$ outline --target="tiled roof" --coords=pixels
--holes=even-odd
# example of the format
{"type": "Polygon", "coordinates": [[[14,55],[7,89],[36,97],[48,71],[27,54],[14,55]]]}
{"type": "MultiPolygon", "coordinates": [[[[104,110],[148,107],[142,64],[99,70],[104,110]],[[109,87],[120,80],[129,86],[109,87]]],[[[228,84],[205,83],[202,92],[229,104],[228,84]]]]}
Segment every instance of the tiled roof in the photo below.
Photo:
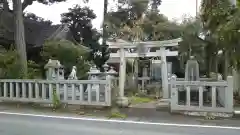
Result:
{"type": "MultiPolygon", "coordinates": [[[[24,18],[25,36],[26,42],[29,48],[30,47],[41,47],[47,39],[59,39],[68,40],[73,42],[78,45],[82,46],[85,50],[90,51],[90,49],[77,43],[74,39],[72,34],[67,25],[49,25],[49,23],[45,23],[39,22],[29,19],[24,18]]],[[[10,12],[5,12],[0,10],[0,39],[5,39],[10,41],[14,41],[14,18],[13,14],[10,12]]]]}
{"type": "MultiPolygon", "coordinates": [[[[44,41],[47,39],[60,28],[61,28],[61,25],[50,25],[47,23],[38,22],[30,19],[24,19],[25,33],[26,43],[29,45],[35,46],[39,46],[43,45],[44,41]]],[[[13,14],[10,12],[8,12],[0,11],[0,28],[4,28],[6,29],[1,32],[2,33],[1,35],[2,37],[4,35],[5,36],[0,38],[4,38],[8,40],[14,40],[14,18],[13,14]]]]}

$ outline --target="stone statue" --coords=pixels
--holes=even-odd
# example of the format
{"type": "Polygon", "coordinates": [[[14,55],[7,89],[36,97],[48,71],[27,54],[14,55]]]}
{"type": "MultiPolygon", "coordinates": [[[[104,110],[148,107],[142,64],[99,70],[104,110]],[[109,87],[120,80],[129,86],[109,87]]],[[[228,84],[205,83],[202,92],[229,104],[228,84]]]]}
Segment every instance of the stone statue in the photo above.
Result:
{"type": "Polygon", "coordinates": [[[76,73],[77,75],[77,70],[76,72],[77,69],[75,65],[74,67],[73,65],[72,70],[69,76],[68,75],[68,80],[77,80],[78,79],[76,73]]]}

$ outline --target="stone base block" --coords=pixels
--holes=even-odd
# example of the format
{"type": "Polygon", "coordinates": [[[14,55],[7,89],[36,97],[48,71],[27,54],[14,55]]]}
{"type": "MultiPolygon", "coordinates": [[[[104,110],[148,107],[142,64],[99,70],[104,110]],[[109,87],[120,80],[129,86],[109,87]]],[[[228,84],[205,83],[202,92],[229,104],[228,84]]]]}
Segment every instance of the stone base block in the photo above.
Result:
{"type": "Polygon", "coordinates": [[[170,103],[169,99],[160,99],[156,104],[156,109],[159,110],[164,111],[162,110],[167,111],[170,109],[170,103]]]}
{"type": "Polygon", "coordinates": [[[129,105],[129,99],[126,97],[118,97],[116,103],[119,107],[128,107],[129,105]]]}

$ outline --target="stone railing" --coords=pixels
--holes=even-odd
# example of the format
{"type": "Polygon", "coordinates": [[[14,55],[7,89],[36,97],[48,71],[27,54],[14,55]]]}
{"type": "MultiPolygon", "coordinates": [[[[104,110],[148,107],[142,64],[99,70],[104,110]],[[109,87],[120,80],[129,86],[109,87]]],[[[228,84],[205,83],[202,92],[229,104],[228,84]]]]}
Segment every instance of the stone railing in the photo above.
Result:
{"type": "Polygon", "coordinates": [[[111,106],[111,79],[107,78],[106,80],[56,80],[52,81],[48,80],[26,80],[8,79],[4,79],[0,80],[0,100],[5,101],[29,102],[46,103],[52,103],[54,96],[58,97],[61,103],[71,104],[88,105],[111,106]],[[56,93],[55,95],[52,93],[56,93]]]}
{"type": "Polygon", "coordinates": [[[212,112],[216,112],[233,113],[233,80],[232,76],[228,76],[227,81],[221,80],[223,81],[179,81],[175,76],[171,78],[171,111],[191,111],[212,112]],[[182,97],[184,98],[181,102],[180,100],[180,92],[185,92],[184,96],[182,97]],[[192,99],[194,95],[196,96],[197,94],[197,96],[194,102],[192,99]],[[193,96],[192,94],[191,96],[192,92],[195,92],[193,96]]]}

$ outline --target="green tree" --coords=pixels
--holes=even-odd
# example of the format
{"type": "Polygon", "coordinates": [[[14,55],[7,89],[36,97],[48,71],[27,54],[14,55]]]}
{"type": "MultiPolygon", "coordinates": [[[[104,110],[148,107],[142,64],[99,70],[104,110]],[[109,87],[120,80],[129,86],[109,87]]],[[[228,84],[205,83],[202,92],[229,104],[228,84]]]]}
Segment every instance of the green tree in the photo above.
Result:
{"type": "MultiPolygon", "coordinates": [[[[8,49],[10,50],[5,50],[1,45],[0,57],[0,78],[7,79],[20,79],[24,77],[21,71],[20,69],[19,71],[20,62],[18,58],[18,54],[16,50],[13,48],[8,49]]],[[[35,78],[41,78],[41,73],[40,66],[36,64],[36,63],[32,61],[28,61],[28,72],[27,77],[32,79],[35,78]]]]}
{"type": "Polygon", "coordinates": [[[47,4],[45,5],[50,4],[51,4],[59,2],[64,2],[67,0],[23,0],[22,5],[22,9],[23,11],[29,6],[33,4],[33,2],[38,2],[43,4],[47,4]]]}
{"type": "Polygon", "coordinates": [[[129,11],[125,9],[124,10],[120,9],[119,11],[113,12],[108,13],[107,20],[108,29],[107,30],[109,35],[107,36],[114,38],[121,38],[127,40],[135,40],[137,36],[139,41],[140,40],[165,40],[170,39],[177,38],[181,36],[181,28],[177,23],[169,21],[167,17],[157,12],[153,11],[146,10],[146,11],[142,13],[141,17],[135,19],[130,16],[131,17],[128,17],[129,11]]]}
{"type": "Polygon", "coordinates": [[[24,14],[24,18],[27,18],[38,22],[45,23],[46,23],[50,25],[52,24],[52,21],[48,20],[43,19],[45,18],[40,17],[33,13],[22,13],[24,14]]]}
{"type": "Polygon", "coordinates": [[[18,54],[15,49],[14,51],[13,49],[6,51],[8,50],[2,49],[1,48],[0,59],[0,67],[1,71],[0,72],[0,78],[6,78],[10,79],[17,78],[19,79],[22,78],[20,70],[19,71],[19,66],[20,64],[18,60],[18,54]]]}
{"type": "Polygon", "coordinates": [[[102,40],[101,51],[101,55],[97,57],[99,58],[97,59],[101,59],[98,61],[100,61],[99,66],[101,67],[101,71],[103,71],[102,65],[108,60],[110,56],[110,52],[108,46],[106,42],[108,38],[107,30],[106,19],[108,7],[108,0],[104,0],[104,11],[103,15],[104,13],[103,20],[103,29],[102,40]]]}
{"type": "Polygon", "coordinates": [[[157,13],[159,12],[154,12],[151,11],[147,12],[144,18],[143,26],[143,30],[145,34],[146,37],[147,35],[148,40],[167,40],[171,39],[178,38],[181,36],[181,27],[176,23],[168,20],[168,18],[162,14],[157,13]]]}
{"type": "Polygon", "coordinates": [[[219,35],[219,30],[218,30],[221,25],[225,25],[228,21],[228,19],[234,11],[231,5],[228,0],[204,0],[202,1],[201,10],[201,14],[200,16],[203,23],[203,27],[205,31],[205,41],[207,41],[206,52],[206,58],[209,69],[208,70],[210,73],[211,71],[218,72],[216,71],[210,67],[215,67],[211,64],[218,65],[215,63],[216,61],[219,50],[222,50],[224,52],[225,66],[224,65],[225,72],[224,76],[226,77],[228,72],[229,66],[229,52],[227,48],[226,50],[226,45],[222,41],[219,35]]]}
{"type": "Polygon", "coordinates": [[[108,12],[105,18],[105,24],[107,25],[107,29],[108,37],[116,38],[114,37],[121,38],[125,38],[131,40],[138,34],[138,36],[140,36],[139,33],[140,34],[142,30],[140,25],[142,24],[143,14],[146,10],[148,6],[148,1],[143,0],[141,1],[133,0],[127,1],[129,0],[119,0],[118,3],[118,11],[114,12],[108,12]]]}
{"type": "MultiPolygon", "coordinates": [[[[240,18],[239,20],[240,15],[240,11],[238,5],[236,6],[238,7],[231,7],[230,13],[228,16],[226,23],[222,24],[218,27],[218,32],[219,42],[221,42],[222,43],[226,53],[227,51],[228,53],[227,57],[228,56],[229,57],[231,66],[237,69],[238,71],[240,68],[239,53],[240,51],[238,46],[239,46],[240,39],[239,41],[240,32],[239,34],[240,18]]],[[[239,4],[239,0],[238,3],[236,4],[239,4]]]]}
{"type": "Polygon", "coordinates": [[[94,29],[93,28],[91,21],[96,18],[95,12],[87,7],[81,7],[80,5],[76,5],[72,8],[69,8],[68,12],[61,14],[61,22],[64,24],[68,24],[69,27],[73,34],[74,39],[79,43],[83,43],[83,44],[92,48],[91,44],[88,43],[91,43],[93,39],[94,38],[99,38],[99,37],[95,35],[98,34],[96,30],[94,29]]]}
{"type": "MultiPolygon", "coordinates": [[[[19,57],[19,59],[21,62],[20,67],[21,65],[21,71],[24,76],[27,76],[27,68],[28,70],[27,63],[26,47],[25,38],[24,28],[23,19],[23,12],[28,6],[33,4],[34,1],[39,2],[43,4],[50,4],[52,3],[66,1],[64,0],[22,0],[24,1],[18,0],[12,0],[13,5],[13,9],[15,17],[15,34],[14,32],[15,38],[15,43],[19,57]]],[[[4,9],[5,11],[9,11],[10,10],[9,5],[10,0],[3,0],[4,9]]]]}
{"type": "Polygon", "coordinates": [[[70,29],[73,34],[74,39],[79,43],[85,45],[83,46],[89,47],[92,51],[90,52],[91,54],[88,59],[93,61],[97,66],[97,67],[101,68],[102,66],[108,58],[105,56],[109,54],[108,53],[104,51],[107,50],[105,47],[100,45],[99,40],[102,36],[101,35],[92,25],[92,20],[96,18],[96,16],[93,10],[89,9],[89,7],[82,7],[79,5],[77,5],[72,8],[69,8],[69,11],[61,15],[62,18],[61,21],[64,24],[68,24],[68,25],[70,29]],[[103,56],[99,55],[97,55],[97,52],[102,52],[103,56]]]}
{"type": "Polygon", "coordinates": [[[181,33],[182,41],[179,46],[178,50],[179,52],[179,56],[181,59],[182,68],[186,68],[185,67],[184,63],[188,60],[189,60],[190,56],[195,56],[195,57],[201,65],[202,65],[200,70],[204,71],[208,69],[206,67],[207,65],[205,64],[206,58],[205,52],[206,43],[204,39],[204,35],[202,35],[203,29],[201,23],[202,23],[200,19],[199,18],[195,18],[189,17],[191,18],[184,18],[181,24],[180,25],[181,29],[181,33]]]}

